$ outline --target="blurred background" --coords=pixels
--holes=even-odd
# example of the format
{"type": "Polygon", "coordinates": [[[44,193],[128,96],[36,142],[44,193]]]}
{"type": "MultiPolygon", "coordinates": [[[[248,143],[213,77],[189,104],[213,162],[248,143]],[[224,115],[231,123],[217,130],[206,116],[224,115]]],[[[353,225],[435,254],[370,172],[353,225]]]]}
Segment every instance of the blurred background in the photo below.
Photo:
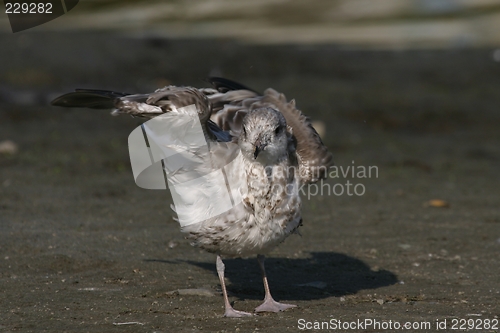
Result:
{"type": "MultiPolygon", "coordinates": [[[[0,14],[0,289],[4,297],[0,309],[0,329],[111,331],[113,321],[137,321],[149,324],[131,327],[134,331],[166,328],[203,327],[205,331],[226,329],[227,323],[217,321],[222,309],[220,298],[178,297],[164,292],[184,288],[218,289],[211,255],[191,249],[171,217],[168,194],[142,190],[134,184],[128,155],[127,136],[142,120],[128,117],[111,117],[107,111],[54,108],[49,103],[54,97],[77,88],[96,88],[130,92],[149,92],[167,84],[208,86],[204,78],[211,75],[228,77],[260,91],[272,87],[282,92],[315,121],[338,166],[378,166],[378,177],[369,179],[333,178],[331,183],[363,183],[367,192],[362,196],[320,195],[304,202],[304,236],[291,238],[270,255],[277,258],[269,268],[272,286],[278,280],[277,297],[298,304],[300,310],[241,323],[242,330],[273,326],[279,333],[295,325],[297,315],[320,321],[340,312],[347,320],[360,317],[433,321],[451,316],[492,318],[499,313],[500,189],[500,0],[191,0],[181,1],[83,0],[67,14],[39,27],[13,34],[6,14],[0,14]]],[[[240,305],[258,303],[262,287],[248,262],[229,261],[229,290],[244,297],[240,305]]]]}
{"type": "MultiPolygon", "coordinates": [[[[344,46],[399,49],[406,48],[429,48],[472,47],[497,45],[500,41],[500,1],[496,0],[316,0],[309,1],[283,0],[232,1],[228,0],[148,1],[130,0],[83,0],[78,4],[78,9],[63,19],[36,29],[54,31],[111,30],[133,35],[152,35],[182,38],[227,37],[259,43],[336,43],[344,46]]],[[[5,21],[6,17],[2,17],[2,28],[7,30],[5,21]]]]}

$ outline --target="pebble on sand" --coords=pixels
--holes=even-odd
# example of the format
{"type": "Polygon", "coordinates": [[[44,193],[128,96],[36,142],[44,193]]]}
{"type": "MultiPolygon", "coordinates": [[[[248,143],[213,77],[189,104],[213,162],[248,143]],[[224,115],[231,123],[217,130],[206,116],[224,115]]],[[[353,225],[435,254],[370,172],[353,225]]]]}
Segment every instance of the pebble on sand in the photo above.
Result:
{"type": "Polygon", "coordinates": [[[217,293],[213,291],[208,289],[200,288],[196,289],[192,288],[194,289],[179,289],[172,291],[167,292],[168,295],[182,295],[201,296],[205,296],[209,297],[217,295],[215,294],[217,293]]]}
{"type": "Polygon", "coordinates": [[[446,201],[439,199],[432,199],[434,200],[430,200],[423,205],[426,207],[431,207],[442,208],[446,208],[450,206],[450,204],[446,201]]]}
{"type": "Polygon", "coordinates": [[[9,154],[13,155],[17,153],[19,149],[18,145],[14,142],[10,140],[3,140],[5,141],[0,141],[0,154],[9,154]]]}

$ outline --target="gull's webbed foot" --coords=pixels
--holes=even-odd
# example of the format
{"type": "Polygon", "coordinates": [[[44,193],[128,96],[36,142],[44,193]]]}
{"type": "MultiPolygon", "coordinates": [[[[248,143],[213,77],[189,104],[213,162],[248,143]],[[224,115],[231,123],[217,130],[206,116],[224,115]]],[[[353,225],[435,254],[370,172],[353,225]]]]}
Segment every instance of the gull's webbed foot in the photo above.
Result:
{"type": "Polygon", "coordinates": [[[287,309],[297,307],[295,306],[297,305],[280,303],[276,301],[272,298],[267,298],[259,307],[255,308],[255,312],[278,312],[283,311],[287,309]]]}
{"type": "Polygon", "coordinates": [[[238,318],[243,317],[253,316],[253,314],[251,313],[236,310],[231,307],[225,309],[224,317],[234,318],[238,318]]]}

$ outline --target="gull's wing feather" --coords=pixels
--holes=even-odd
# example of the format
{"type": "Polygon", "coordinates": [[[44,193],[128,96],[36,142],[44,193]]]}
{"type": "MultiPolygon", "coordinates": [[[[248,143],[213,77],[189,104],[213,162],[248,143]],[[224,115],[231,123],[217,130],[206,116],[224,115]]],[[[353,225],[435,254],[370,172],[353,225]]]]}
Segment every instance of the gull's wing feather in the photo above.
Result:
{"type": "Polygon", "coordinates": [[[259,93],[252,89],[240,83],[233,81],[229,79],[218,77],[209,77],[208,80],[216,90],[222,93],[224,93],[230,91],[241,90],[245,90],[250,91],[256,94],[260,94],[259,93]]]}
{"type": "Polygon", "coordinates": [[[75,92],[68,93],[64,95],[60,96],[53,100],[51,104],[56,106],[69,107],[84,107],[98,109],[109,109],[114,107],[116,105],[114,103],[115,99],[126,96],[130,94],[104,90],[76,89],[75,92]]]}
{"type": "Polygon", "coordinates": [[[161,114],[174,111],[180,108],[195,104],[196,106],[202,127],[208,140],[213,141],[221,141],[226,142],[231,140],[229,133],[222,130],[214,123],[209,121],[210,114],[212,109],[206,94],[198,89],[190,87],[184,87],[168,86],[157,90],[153,93],[149,94],[136,94],[134,95],[104,90],[77,89],[73,92],[61,96],[52,101],[52,105],[67,107],[85,107],[99,109],[114,109],[113,114],[128,114],[140,117],[152,118],[161,114]]]}

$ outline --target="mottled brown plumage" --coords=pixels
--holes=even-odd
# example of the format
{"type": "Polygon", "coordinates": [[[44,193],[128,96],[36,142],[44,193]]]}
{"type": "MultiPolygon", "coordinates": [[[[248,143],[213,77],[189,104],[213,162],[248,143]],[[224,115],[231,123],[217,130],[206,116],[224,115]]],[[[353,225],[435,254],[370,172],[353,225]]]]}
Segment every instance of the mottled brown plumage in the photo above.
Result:
{"type": "Polygon", "coordinates": [[[210,102],[215,105],[211,119],[220,127],[224,130],[231,131],[236,135],[240,133],[242,120],[249,111],[267,106],[279,111],[285,118],[288,126],[288,130],[294,139],[296,147],[296,154],[299,161],[301,182],[306,184],[315,182],[326,177],[327,168],[334,162],[331,154],[323,143],[319,135],[313,127],[309,118],[296,108],[294,99],[288,102],[284,94],[280,94],[276,90],[269,88],[261,95],[249,90],[243,90],[229,91],[225,93],[212,93],[208,95],[210,102]]]}
{"type": "Polygon", "coordinates": [[[210,78],[214,88],[200,88],[168,86],[149,94],[133,95],[97,90],[79,90],[55,99],[53,105],[100,108],[114,106],[114,113],[122,113],[151,118],[167,112],[174,112],[183,107],[190,105],[196,106],[207,142],[232,142],[238,145],[212,145],[210,154],[221,164],[229,155],[236,156],[231,149],[238,149],[241,153],[226,169],[226,177],[243,182],[240,191],[242,201],[227,212],[181,228],[193,244],[217,255],[217,269],[223,290],[226,316],[239,317],[251,314],[234,310],[228,301],[224,279],[224,265],[220,256],[242,256],[257,255],[262,271],[266,295],[264,302],[256,311],[281,311],[295,306],[276,302],[271,296],[263,263],[265,254],[295,231],[302,224],[301,211],[300,186],[314,182],[326,177],[328,168],[332,162],[332,156],[324,145],[308,118],[297,109],[294,101],[287,101],[284,95],[269,88],[262,95],[236,82],[219,78],[210,78]]]}

